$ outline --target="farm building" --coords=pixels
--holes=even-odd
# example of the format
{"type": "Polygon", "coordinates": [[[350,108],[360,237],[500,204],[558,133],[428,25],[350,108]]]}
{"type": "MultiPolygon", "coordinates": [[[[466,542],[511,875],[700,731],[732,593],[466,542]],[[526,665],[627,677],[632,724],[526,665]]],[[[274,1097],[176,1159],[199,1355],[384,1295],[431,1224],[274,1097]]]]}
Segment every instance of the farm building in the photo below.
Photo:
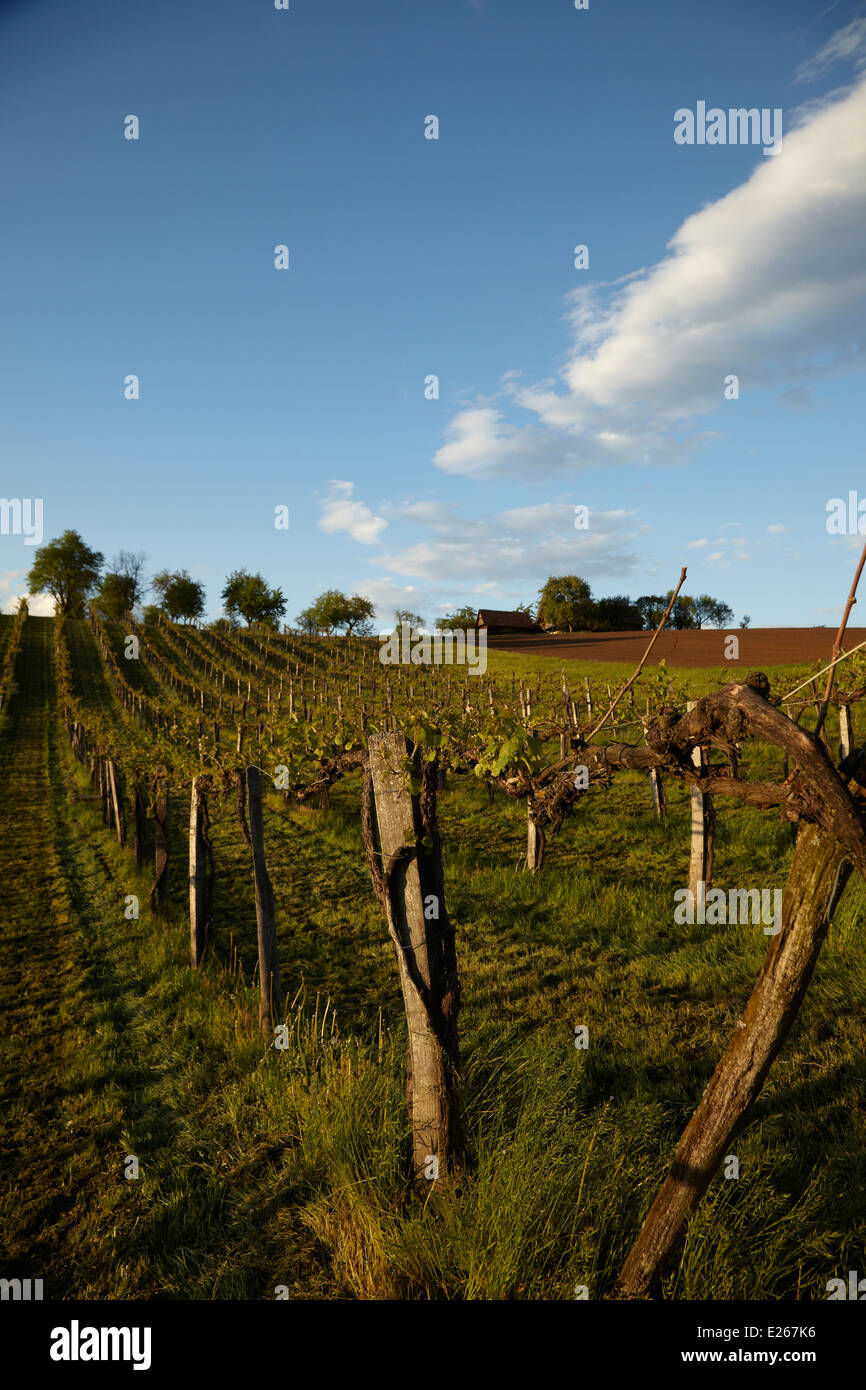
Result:
{"type": "Polygon", "coordinates": [[[507,634],[512,632],[529,633],[540,633],[542,630],[527,613],[520,611],[480,610],[477,616],[476,629],[485,629],[489,635],[507,634]]]}

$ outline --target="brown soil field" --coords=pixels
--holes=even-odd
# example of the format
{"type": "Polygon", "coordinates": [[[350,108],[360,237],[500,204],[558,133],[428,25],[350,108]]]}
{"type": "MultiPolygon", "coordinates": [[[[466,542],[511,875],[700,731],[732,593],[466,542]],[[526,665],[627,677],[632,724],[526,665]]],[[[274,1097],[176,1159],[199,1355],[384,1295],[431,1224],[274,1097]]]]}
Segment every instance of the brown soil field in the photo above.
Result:
{"type": "MultiPolygon", "coordinates": [[[[797,663],[829,662],[837,628],[828,626],[811,628],[760,628],[720,630],[666,630],[659,635],[647,664],[658,664],[663,658],[669,666],[706,668],[725,664],[724,639],[733,633],[740,639],[738,665],[750,665],[756,668],[797,663]]],[[[649,631],[609,632],[490,637],[487,643],[492,650],[503,650],[530,656],[549,656],[572,660],[621,662],[636,666],[650,639],[649,631]]],[[[843,646],[847,650],[866,640],[866,628],[847,628],[843,646]]]]}

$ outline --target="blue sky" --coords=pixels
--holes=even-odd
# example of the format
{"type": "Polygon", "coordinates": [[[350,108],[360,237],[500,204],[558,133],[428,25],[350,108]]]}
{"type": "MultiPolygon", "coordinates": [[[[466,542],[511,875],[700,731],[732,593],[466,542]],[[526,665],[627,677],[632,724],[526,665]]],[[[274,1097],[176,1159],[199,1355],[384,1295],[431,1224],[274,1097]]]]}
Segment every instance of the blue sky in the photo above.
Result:
{"type": "MultiPolygon", "coordinates": [[[[0,266],[0,496],[43,499],[45,540],[72,526],[109,558],[120,548],[146,551],[149,570],[186,567],[206,584],[212,618],[228,570],[257,569],[287,594],[289,620],[326,586],[369,594],[386,627],[400,605],[428,619],[463,603],[506,607],[532,600],[549,574],[579,573],[601,594],[663,592],[688,564],[687,592],[711,592],[758,625],[833,625],[844,603],[862,537],[826,534],[827,501],[866,486],[863,467],[866,276],[866,7],[861,3],[594,0],[580,12],[568,0],[293,1],[286,12],[266,0],[148,0],[148,4],[0,2],[0,266]],[[782,151],[765,157],[759,145],[676,145],[674,111],[706,106],[783,109],[782,151]],[[590,507],[589,530],[574,530],[574,505],[590,507]],[[124,117],[139,116],[140,139],[124,140],[124,117]],[[739,375],[739,400],[724,400],[724,378],[739,375]],[[139,376],[140,400],[124,399],[124,378],[139,376]],[[290,269],[274,269],[276,245],[289,245],[290,269]],[[589,269],[574,269],[575,245],[589,246],[589,269]],[[290,507],[289,531],[274,528],[276,506],[290,507]],[[427,374],[439,376],[439,399],[424,398],[427,374]],[[429,114],[439,117],[439,140],[424,139],[429,114]]],[[[20,535],[0,535],[0,606],[11,609],[35,552],[20,535]]]]}

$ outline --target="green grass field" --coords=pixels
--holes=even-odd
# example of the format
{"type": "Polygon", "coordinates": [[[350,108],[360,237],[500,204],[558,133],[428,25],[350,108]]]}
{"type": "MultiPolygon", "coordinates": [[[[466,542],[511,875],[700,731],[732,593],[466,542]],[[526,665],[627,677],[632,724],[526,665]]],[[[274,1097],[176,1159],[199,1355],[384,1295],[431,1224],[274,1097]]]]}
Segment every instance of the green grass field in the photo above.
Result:
{"type": "MultiPolygon", "coordinates": [[[[215,900],[209,959],[200,974],[189,971],[185,864],[186,802],[173,807],[171,913],[158,920],[147,909],[150,881],[103,829],[98,803],[70,799],[89,790],[57,714],[49,620],[27,620],[13,694],[0,721],[0,873],[2,877],[2,1274],[44,1278],[47,1298],[271,1299],[282,1284],[293,1298],[571,1299],[580,1283],[597,1299],[608,1292],[747,996],[769,941],[758,926],[674,926],[673,891],[684,885],[688,856],[688,794],[669,782],[667,822],[653,819],[647,781],[631,773],[591,793],[550,842],[541,875],[525,872],[525,808],[456,775],[439,799],[449,913],[455,922],[463,991],[460,1087],[471,1161],[457,1193],[425,1207],[409,1194],[409,1131],[404,1099],[405,1030],[396,965],[365,865],[358,815],[360,776],[337,784],[329,811],[286,807],[278,794],[269,796],[265,824],[291,1044],[283,1053],[267,1048],[257,1033],[256,932],[251,866],[230,806],[214,807],[215,900]],[[589,1025],[590,1049],[575,1049],[573,1028],[589,1025]],[[139,920],[123,917],[129,894],[141,899],[139,920]],[[138,1156],[140,1178],[124,1178],[126,1156],[138,1156]]],[[[824,1299],[827,1279],[862,1264],[866,1214],[866,960],[863,883],[851,879],[794,1029],[733,1152],[740,1158],[739,1180],[716,1177],[662,1286],[665,1299],[824,1299]]],[[[772,813],[719,805],[714,880],[720,887],[783,887],[793,847],[792,831],[772,813]]],[[[82,696],[104,710],[114,705],[90,632],[73,624],[73,658],[82,696]]],[[[700,696],[733,671],[672,672],[676,691],[700,696]]],[[[746,772],[778,776],[780,757],[774,749],[749,747],[746,772]]],[[[627,670],[573,663],[574,676],[615,684],[627,670]]],[[[524,659],[514,664],[522,676],[562,662],[524,659]]],[[[796,683],[798,671],[768,672],[775,690],[796,683]]],[[[502,673],[512,659],[495,651],[490,668],[502,673]]]]}

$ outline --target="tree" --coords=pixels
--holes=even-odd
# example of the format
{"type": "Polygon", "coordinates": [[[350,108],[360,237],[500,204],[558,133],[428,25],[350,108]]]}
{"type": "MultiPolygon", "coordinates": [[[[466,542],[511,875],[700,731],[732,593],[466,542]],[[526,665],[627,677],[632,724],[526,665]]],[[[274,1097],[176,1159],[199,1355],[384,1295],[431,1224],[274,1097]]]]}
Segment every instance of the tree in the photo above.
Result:
{"type": "Polygon", "coordinates": [[[328,590],[317,597],[312,604],[298,616],[297,623],[302,630],[312,633],[323,632],[328,635],[336,629],[344,628],[346,635],[368,635],[371,630],[371,621],[375,611],[373,601],[358,595],[348,596],[337,590],[328,590]]]}
{"type": "Polygon", "coordinates": [[[423,617],[417,613],[413,613],[408,610],[395,610],[395,618],[397,627],[400,627],[404,622],[408,624],[413,631],[419,629],[423,626],[425,621],[423,617]]]}
{"type": "Polygon", "coordinates": [[[635,607],[638,611],[642,619],[644,628],[654,630],[659,624],[667,606],[668,599],[659,595],[645,595],[638,598],[635,602],[635,607]]]}
{"type": "Polygon", "coordinates": [[[263,622],[275,626],[286,611],[286,601],[281,589],[270,589],[261,574],[252,575],[242,569],[229,574],[221,595],[226,613],[230,619],[241,615],[246,621],[248,626],[255,622],[263,622]]]}
{"type": "Polygon", "coordinates": [[[337,626],[345,626],[346,635],[369,636],[372,630],[372,621],[375,611],[375,605],[371,600],[359,595],[353,595],[348,599],[343,619],[337,626]]]}
{"type": "Polygon", "coordinates": [[[192,579],[185,569],[177,572],[162,571],[153,577],[152,587],[161,600],[159,605],[172,621],[179,619],[190,621],[203,616],[205,605],[205,592],[203,584],[192,579]]]}
{"type": "Polygon", "coordinates": [[[437,631],[452,631],[474,629],[477,621],[477,609],[467,605],[452,613],[445,615],[438,620],[437,631]]]}
{"type": "Polygon", "coordinates": [[[143,573],[146,556],[143,552],[128,552],[121,549],[111,562],[110,568],[102,577],[94,602],[98,610],[110,618],[122,619],[140,603],[144,587],[143,573]]]}
{"type": "Polygon", "coordinates": [[[93,601],[96,608],[107,617],[118,620],[123,619],[132,608],[135,601],[134,583],[127,577],[115,571],[110,571],[103,575],[97,592],[93,601]]]}
{"type": "Polygon", "coordinates": [[[596,600],[591,617],[591,631],[629,631],[640,630],[643,626],[642,615],[628,596],[619,595],[596,600]]]}
{"type": "Polygon", "coordinates": [[[740,624],[740,628],[743,630],[747,629],[750,625],[751,621],[750,615],[744,615],[741,620],[740,624]]]}
{"type": "Polygon", "coordinates": [[[694,600],[694,613],[699,626],[705,625],[720,628],[728,626],[733,618],[733,610],[726,604],[705,594],[694,600]]]}
{"type": "Polygon", "coordinates": [[[70,617],[79,618],[84,616],[86,600],[96,585],[104,559],[103,554],[89,548],[76,530],[67,530],[57,539],[40,548],[37,552],[27,580],[31,594],[48,592],[54,597],[58,611],[70,617]]]}
{"type": "Polygon", "coordinates": [[[549,577],[541,591],[536,618],[539,624],[569,631],[588,630],[592,619],[593,603],[590,585],[584,579],[573,576],[549,577]]]}
{"type": "Polygon", "coordinates": [[[315,604],[312,604],[298,615],[296,619],[296,624],[301,631],[310,635],[314,635],[318,630],[318,617],[315,604]]]}
{"type": "MultiPolygon", "coordinates": [[[[678,630],[693,629],[700,626],[695,614],[695,602],[691,597],[681,594],[677,598],[673,606],[668,621],[671,627],[678,630]]],[[[664,605],[657,621],[659,621],[673,594],[673,590],[669,590],[664,599],[664,605]]]]}

